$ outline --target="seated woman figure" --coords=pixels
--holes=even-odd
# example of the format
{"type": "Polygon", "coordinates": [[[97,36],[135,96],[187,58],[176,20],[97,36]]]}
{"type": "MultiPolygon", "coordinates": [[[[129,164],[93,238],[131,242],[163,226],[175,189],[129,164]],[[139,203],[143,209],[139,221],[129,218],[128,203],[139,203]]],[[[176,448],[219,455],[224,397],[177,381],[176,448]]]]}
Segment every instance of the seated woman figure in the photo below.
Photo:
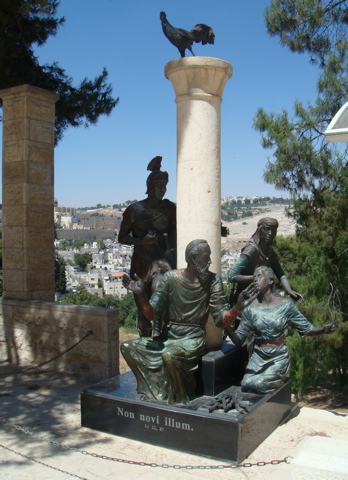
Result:
{"type": "Polygon", "coordinates": [[[289,326],[295,328],[302,337],[331,333],[336,329],[336,321],[319,328],[314,327],[303,315],[298,309],[291,299],[273,296],[272,289],[274,282],[274,276],[272,270],[265,266],[255,268],[254,277],[254,284],[258,287],[259,291],[257,298],[243,311],[240,324],[235,332],[237,340],[240,344],[244,342],[250,332],[254,334],[255,340],[254,350],[249,360],[241,385],[242,391],[260,394],[270,393],[282,385],[290,367],[290,359],[289,350],[286,344],[286,338],[289,326]]]}

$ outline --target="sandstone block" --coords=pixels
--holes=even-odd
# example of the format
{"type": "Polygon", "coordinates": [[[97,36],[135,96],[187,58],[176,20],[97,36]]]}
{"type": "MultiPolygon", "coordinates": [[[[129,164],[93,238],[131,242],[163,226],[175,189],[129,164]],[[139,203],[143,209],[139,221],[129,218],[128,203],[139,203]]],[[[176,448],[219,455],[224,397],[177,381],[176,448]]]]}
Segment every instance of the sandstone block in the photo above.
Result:
{"type": "Polygon", "coordinates": [[[82,308],[78,306],[41,302],[10,299],[3,298],[0,302],[0,330],[7,343],[3,345],[0,339],[0,351],[10,355],[10,361],[25,364],[31,363],[35,364],[52,359],[56,355],[60,354],[80,340],[91,327],[96,329],[96,334],[87,337],[84,341],[62,356],[50,363],[50,368],[72,373],[77,373],[101,379],[118,374],[118,335],[106,336],[104,342],[98,332],[117,332],[117,311],[99,308],[87,307],[82,308]],[[59,325],[55,323],[60,319],[64,319],[59,325]],[[69,329],[69,323],[73,330],[69,329]]]}
{"type": "Polygon", "coordinates": [[[53,166],[53,158],[54,152],[53,148],[51,144],[36,142],[32,141],[28,141],[27,145],[28,149],[28,161],[32,162],[41,163],[46,163],[53,166]]]}
{"type": "Polygon", "coordinates": [[[13,98],[9,98],[4,102],[3,111],[4,118],[11,120],[20,118],[24,117],[25,113],[25,103],[24,103],[22,98],[20,97],[11,97],[13,98]]]}
{"type": "Polygon", "coordinates": [[[10,141],[6,138],[7,139],[3,138],[3,162],[4,164],[12,162],[22,162],[24,153],[23,152],[24,148],[24,144],[23,140],[19,139],[17,139],[10,141]]]}
{"type": "Polygon", "coordinates": [[[25,225],[26,219],[26,210],[24,206],[16,206],[12,205],[11,207],[6,207],[6,209],[4,204],[3,208],[3,212],[2,223],[4,227],[21,227],[25,225]]]}
{"type": "Polygon", "coordinates": [[[3,269],[15,270],[19,270],[24,269],[25,263],[25,253],[24,249],[10,247],[10,248],[5,247],[4,249],[3,247],[3,269]]]}
{"type": "Polygon", "coordinates": [[[54,126],[50,123],[37,120],[29,120],[29,139],[38,142],[47,143],[53,145],[54,143],[54,126]]]}
{"type": "Polygon", "coordinates": [[[28,96],[26,106],[26,113],[28,117],[45,122],[50,123],[54,123],[54,104],[45,100],[46,99],[39,98],[35,96],[28,96]]]}
{"type": "Polygon", "coordinates": [[[24,231],[25,245],[29,250],[34,249],[48,249],[52,250],[53,234],[52,229],[45,227],[26,227],[24,231]]]}
{"type": "Polygon", "coordinates": [[[54,179],[54,173],[53,164],[44,164],[36,162],[30,162],[28,166],[28,181],[33,184],[44,185],[53,185],[54,179]]]}
{"type": "MultiPolygon", "coordinates": [[[[32,292],[31,291],[30,299],[45,302],[53,302],[55,301],[54,288],[54,283],[51,288],[43,290],[39,290],[32,292]]],[[[49,285],[46,286],[49,287],[49,285]]]]}
{"type": "Polygon", "coordinates": [[[12,120],[7,120],[3,122],[3,136],[6,140],[6,142],[18,141],[18,140],[27,138],[27,124],[24,118],[12,120]]]}
{"type": "Polygon", "coordinates": [[[25,278],[25,291],[30,293],[41,290],[44,291],[50,288],[54,289],[54,270],[53,266],[48,270],[43,270],[45,269],[27,271],[25,278]]]}
{"type": "Polygon", "coordinates": [[[36,332],[50,332],[50,324],[47,311],[45,312],[28,312],[23,308],[21,309],[14,309],[13,314],[13,323],[14,325],[30,327],[34,331],[34,327],[36,327],[36,332]]]}
{"type": "MultiPolygon", "coordinates": [[[[30,225],[32,227],[36,226],[41,227],[46,226],[51,226],[53,228],[54,222],[53,206],[49,205],[36,205],[30,204],[27,208],[27,225],[30,225]]],[[[53,235],[53,229],[51,234],[53,235]]]]}
{"type": "Polygon", "coordinates": [[[23,292],[24,288],[24,272],[20,270],[12,270],[4,269],[3,271],[4,293],[4,297],[6,292],[23,292]]]}
{"type": "Polygon", "coordinates": [[[8,206],[17,205],[15,206],[23,205],[24,201],[24,195],[25,187],[23,183],[18,183],[20,184],[14,183],[16,184],[4,184],[3,187],[3,204],[7,206],[8,206]]]}
{"type": "Polygon", "coordinates": [[[13,184],[24,183],[26,179],[25,178],[25,167],[24,163],[20,161],[6,162],[4,160],[3,167],[3,179],[5,179],[4,183],[9,184],[13,184]]]}
{"type": "Polygon", "coordinates": [[[95,316],[93,311],[89,311],[89,314],[82,317],[79,315],[74,318],[68,317],[70,318],[59,316],[55,313],[53,325],[54,324],[53,330],[57,331],[61,331],[70,332],[71,336],[78,337],[83,331],[85,334],[92,329],[94,333],[93,336],[93,340],[103,341],[106,336],[104,324],[102,324],[96,320],[95,316]]]}
{"type": "Polygon", "coordinates": [[[54,190],[53,184],[49,185],[28,185],[27,188],[26,203],[33,205],[39,205],[50,206],[52,210],[52,216],[53,214],[54,190]]]}
{"type": "Polygon", "coordinates": [[[6,289],[5,291],[5,285],[4,288],[3,299],[9,299],[29,301],[32,300],[30,292],[20,291],[14,291],[6,289]]]}
{"type": "Polygon", "coordinates": [[[7,247],[18,248],[22,248],[24,244],[23,235],[24,228],[22,227],[3,227],[3,248],[7,247]]]}
{"type": "Polygon", "coordinates": [[[43,269],[48,269],[52,268],[54,271],[54,251],[50,246],[45,248],[29,248],[27,251],[27,268],[33,271],[43,269]]]}

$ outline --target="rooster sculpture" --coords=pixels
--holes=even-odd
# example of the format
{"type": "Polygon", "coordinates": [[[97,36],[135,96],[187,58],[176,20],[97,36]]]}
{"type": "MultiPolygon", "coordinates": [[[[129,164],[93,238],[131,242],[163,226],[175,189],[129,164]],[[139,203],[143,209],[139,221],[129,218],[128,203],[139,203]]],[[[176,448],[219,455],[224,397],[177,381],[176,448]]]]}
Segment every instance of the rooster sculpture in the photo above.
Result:
{"type": "Polygon", "coordinates": [[[187,49],[194,55],[192,48],[194,42],[198,43],[202,43],[202,45],[208,44],[214,44],[215,35],[212,28],[204,24],[197,24],[193,29],[189,31],[182,29],[173,27],[168,21],[165,12],[162,11],[160,14],[160,18],[163,31],[164,34],[167,38],[173,45],[177,47],[181,55],[181,57],[185,57],[185,50],[187,49]]]}

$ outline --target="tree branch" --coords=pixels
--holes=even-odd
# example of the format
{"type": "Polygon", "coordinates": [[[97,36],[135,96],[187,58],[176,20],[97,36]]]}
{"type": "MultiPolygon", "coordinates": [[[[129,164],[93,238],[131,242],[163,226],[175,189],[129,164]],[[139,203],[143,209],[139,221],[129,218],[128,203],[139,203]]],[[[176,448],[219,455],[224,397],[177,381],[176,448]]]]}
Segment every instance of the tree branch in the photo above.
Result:
{"type": "MultiPolygon", "coordinates": [[[[334,9],[338,6],[345,3],[347,1],[345,0],[340,0],[338,1],[329,7],[327,6],[324,10],[325,13],[329,12],[334,9]]],[[[331,3],[333,2],[329,2],[328,6],[331,3]]]]}

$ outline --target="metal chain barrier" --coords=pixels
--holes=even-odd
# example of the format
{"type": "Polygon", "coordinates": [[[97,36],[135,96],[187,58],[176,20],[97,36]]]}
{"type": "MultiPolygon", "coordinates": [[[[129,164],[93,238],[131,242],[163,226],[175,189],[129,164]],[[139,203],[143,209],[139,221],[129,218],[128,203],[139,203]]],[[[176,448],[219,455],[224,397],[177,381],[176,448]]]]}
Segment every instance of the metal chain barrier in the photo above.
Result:
{"type": "Polygon", "coordinates": [[[256,466],[277,465],[284,463],[289,463],[289,456],[281,460],[261,461],[254,463],[247,462],[240,464],[214,465],[209,465],[205,466],[199,465],[178,465],[158,464],[153,462],[149,463],[145,462],[124,459],[102,455],[78,449],[78,448],[47,439],[20,426],[12,423],[0,416],[0,421],[9,426],[14,428],[19,431],[60,448],[96,458],[127,464],[141,466],[165,468],[193,470],[194,469],[205,469],[209,470],[218,469],[225,469],[248,468],[256,466]]]}
{"type": "Polygon", "coordinates": [[[38,460],[20,453],[15,451],[10,448],[7,447],[0,444],[0,447],[8,451],[17,455],[21,456],[21,457],[52,469],[57,471],[82,480],[88,480],[87,478],[79,476],[53,466],[49,465],[38,460]]]}
{"type": "MultiPolygon", "coordinates": [[[[63,356],[77,346],[89,336],[94,334],[94,330],[89,330],[81,339],[64,351],[60,353],[54,357],[50,359],[35,366],[29,367],[25,369],[20,372],[14,372],[10,375],[14,374],[19,373],[27,373],[33,370],[39,369],[40,368],[45,365],[46,365],[63,356]]],[[[9,373],[4,373],[6,374],[2,374],[2,376],[5,375],[9,375],[11,374],[9,373]]]]}

